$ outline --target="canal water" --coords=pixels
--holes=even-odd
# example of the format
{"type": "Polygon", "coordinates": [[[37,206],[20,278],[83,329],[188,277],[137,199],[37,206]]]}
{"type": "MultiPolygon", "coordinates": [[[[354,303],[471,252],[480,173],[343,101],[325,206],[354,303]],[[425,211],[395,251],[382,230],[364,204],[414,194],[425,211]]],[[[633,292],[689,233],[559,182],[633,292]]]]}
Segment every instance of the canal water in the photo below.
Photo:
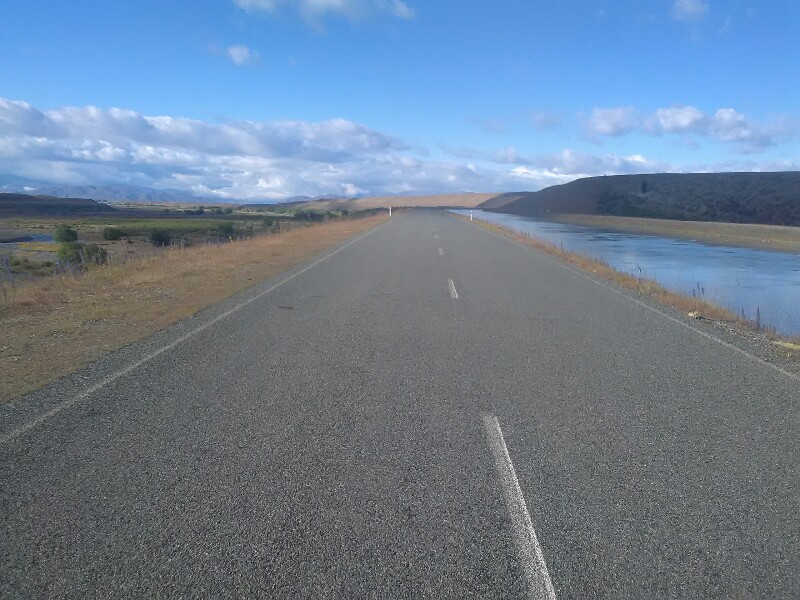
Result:
{"type": "MultiPolygon", "coordinates": [[[[600,259],[619,271],[638,277],[655,280],[668,289],[699,297],[755,321],[759,314],[762,325],[774,328],[779,334],[800,335],[800,255],[795,254],[707,244],[697,241],[638,234],[613,232],[597,228],[541,221],[526,217],[473,210],[474,217],[534,236],[573,252],[600,259]]],[[[453,211],[469,215],[468,210],[453,211]]]]}

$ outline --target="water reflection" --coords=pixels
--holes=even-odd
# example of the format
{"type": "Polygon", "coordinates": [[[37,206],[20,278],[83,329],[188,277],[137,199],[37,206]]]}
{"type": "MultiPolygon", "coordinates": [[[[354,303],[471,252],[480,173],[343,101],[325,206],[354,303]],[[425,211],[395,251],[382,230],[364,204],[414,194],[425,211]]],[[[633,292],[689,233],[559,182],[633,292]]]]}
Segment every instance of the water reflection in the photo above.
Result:
{"type": "MultiPolygon", "coordinates": [[[[540,221],[524,217],[474,210],[475,217],[533,235],[568,250],[603,260],[615,269],[636,276],[656,280],[667,288],[703,298],[754,320],[758,311],[762,323],[784,334],[800,335],[800,256],[794,254],[706,244],[695,241],[637,234],[612,232],[589,227],[540,221]]],[[[470,211],[455,211],[466,215],[470,211]]]]}

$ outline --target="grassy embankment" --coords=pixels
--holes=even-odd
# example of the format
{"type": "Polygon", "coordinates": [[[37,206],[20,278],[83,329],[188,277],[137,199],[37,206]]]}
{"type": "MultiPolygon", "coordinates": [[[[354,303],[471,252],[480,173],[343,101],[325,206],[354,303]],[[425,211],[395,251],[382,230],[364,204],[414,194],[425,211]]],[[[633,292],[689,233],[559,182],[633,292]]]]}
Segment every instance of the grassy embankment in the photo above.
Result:
{"type": "Polygon", "coordinates": [[[752,224],[712,222],[679,221],[675,220],[597,215],[567,214],[548,215],[548,220],[605,229],[625,233],[637,233],[697,240],[709,243],[787,252],[800,254],[800,227],[752,224]]]}
{"type": "MultiPolygon", "coordinates": [[[[5,215],[0,212],[0,240],[23,238],[30,235],[44,234],[55,235],[58,227],[66,226],[76,231],[80,245],[95,245],[103,256],[102,262],[116,263],[161,254],[164,246],[191,246],[226,242],[230,239],[240,240],[269,232],[274,233],[320,221],[340,218],[347,215],[346,211],[289,211],[278,209],[271,212],[262,211],[257,214],[245,214],[229,208],[211,207],[180,210],[170,207],[159,211],[142,209],[116,210],[99,215],[50,215],[5,215]],[[152,241],[155,231],[159,234],[158,243],[152,241]]],[[[0,249],[0,283],[56,273],[68,266],[58,254],[60,244],[47,242],[16,242],[0,249]]],[[[367,216],[367,211],[360,211],[359,217],[367,216]]]]}
{"type": "Polygon", "coordinates": [[[651,298],[656,301],[681,311],[695,318],[724,322],[746,330],[758,331],[766,335],[786,353],[786,357],[792,360],[800,360],[800,338],[779,337],[773,332],[765,330],[760,324],[746,319],[724,308],[699,298],[682,294],[669,290],[652,280],[644,278],[638,278],[616,270],[603,261],[565,250],[552,244],[486,221],[476,220],[475,223],[488,230],[495,232],[537,249],[619,285],[651,298]]]}
{"type": "Polygon", "coordinates": [[[36,389],[60,376],[70,373],[107,353],[148,335],[279,272],[287,269],[338,243],[386,220],[385,214],[356,219],[336,220],[219,246],[194,246],[186,248],[168,248],[158,255],[131,259],[124,263],[93,267],[78,275],[66,274],[37,279],[0,289],[0,403],[36,389]]]}

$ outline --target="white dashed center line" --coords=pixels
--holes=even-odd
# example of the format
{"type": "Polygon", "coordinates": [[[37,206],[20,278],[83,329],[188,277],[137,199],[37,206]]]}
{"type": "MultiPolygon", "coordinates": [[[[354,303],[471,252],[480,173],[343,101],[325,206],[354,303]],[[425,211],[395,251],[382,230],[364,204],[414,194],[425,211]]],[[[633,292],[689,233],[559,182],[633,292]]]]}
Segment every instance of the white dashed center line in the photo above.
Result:
{"type": "Polygon", "coordinates": [[[448,282],[449,290],[451,298],[456,299],[459,297],[453,280],[448,278],[448,282]]]}

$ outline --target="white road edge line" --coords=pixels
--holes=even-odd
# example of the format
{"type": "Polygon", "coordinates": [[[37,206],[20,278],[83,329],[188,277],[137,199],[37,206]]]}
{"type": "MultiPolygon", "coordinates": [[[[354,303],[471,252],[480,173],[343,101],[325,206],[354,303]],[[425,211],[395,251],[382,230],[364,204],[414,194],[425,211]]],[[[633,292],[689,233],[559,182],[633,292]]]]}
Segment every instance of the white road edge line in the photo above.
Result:
{"type": "Polygon", "coordinates": [[[482,417],[488,443],[494,457],[496,469],[500,480],[502,493],[507,506],[522,569],[528,584],[529,597],[536,600],[556,600],[555,590],[534,527],[497,417],[483,412],[482,417]]]}
{"type": "Polygon", "coordinates": [[[438,248],[438,253],[441,257],[442,255],[443,257],[444,253],[442,248],[438,248]]]}
{"type": "Polygon", "coordinates": [[[452,279],[448,279],[448,283],[450,295],[452,299],[458,299],[459,297],[453,280],[452,279]]]}
{"type": "Polygon", "coordinates": [[[632,302],[677,324],[738,353],[750,359],[782,374],[793,380],[800,381],[800,375],[795,374],[752,354],[737,346],[699,329],[656,308],[613,287],[605,282],[594,279],[584,272],[543,252],[495,232],[486,230],[473,222],[472,226],[489,235],[493,235],[525,250],[543,258],[554,264],[571,272],[632,302]]]}
{"type": "Polygon", "coordinates": [[[108,385],[184,342],[245,307],[306,272],[393,221],[388,221],[369,230],[282,280],[245,301],[240,303],[210,320],[124,368],[108,376],[85,390],[76,396],[62,402],[20,427],[0,437],[0,445],[6,444],[34,428],[69,407],[86,398],[108,385]]]}

